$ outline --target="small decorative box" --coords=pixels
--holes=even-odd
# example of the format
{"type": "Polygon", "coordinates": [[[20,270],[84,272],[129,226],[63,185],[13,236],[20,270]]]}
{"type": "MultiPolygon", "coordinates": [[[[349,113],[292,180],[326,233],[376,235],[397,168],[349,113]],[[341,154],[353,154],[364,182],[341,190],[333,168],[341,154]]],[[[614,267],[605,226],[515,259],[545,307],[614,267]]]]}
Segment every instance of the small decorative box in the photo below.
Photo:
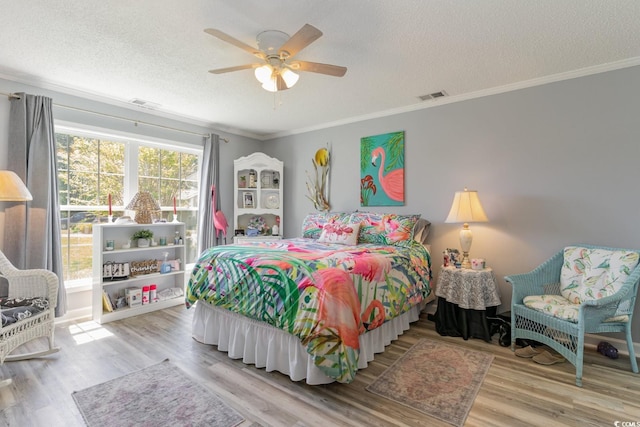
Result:
{"type": "Polygon", "coordinates": [[[142,289],[138,288],[127,288],[126,291],[126,295],[127,303],[130,307],[134,307],[140,305],[142,305],[142,289]]]}
{"type": "Polygon", "coordinates": [[[474,270],[483,270],[485,267],[485,260],[483,259],[471,259],[471,268],[474,270]]]}

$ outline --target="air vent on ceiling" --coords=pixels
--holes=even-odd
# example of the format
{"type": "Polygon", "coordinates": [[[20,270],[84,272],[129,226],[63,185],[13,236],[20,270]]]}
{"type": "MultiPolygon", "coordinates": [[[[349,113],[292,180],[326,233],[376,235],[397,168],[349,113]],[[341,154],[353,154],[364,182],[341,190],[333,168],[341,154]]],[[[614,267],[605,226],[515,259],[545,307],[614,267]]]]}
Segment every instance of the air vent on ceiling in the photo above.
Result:
{"type": "Polygon", "coordinates": [[[129,101],[129,102],[134,105],[144,108],[154,110],[160,107],[160,104],[158,104],[150,102],[140,99],[135,98],[129,101]]]}
{"type": "Polygon", "coordinates": [[[443,89],[442,91],[436,92],[430,94],[419,96],[418,98],[423,101],[434,99],[441,97],[447,96],[447,94],[443,89]]]}

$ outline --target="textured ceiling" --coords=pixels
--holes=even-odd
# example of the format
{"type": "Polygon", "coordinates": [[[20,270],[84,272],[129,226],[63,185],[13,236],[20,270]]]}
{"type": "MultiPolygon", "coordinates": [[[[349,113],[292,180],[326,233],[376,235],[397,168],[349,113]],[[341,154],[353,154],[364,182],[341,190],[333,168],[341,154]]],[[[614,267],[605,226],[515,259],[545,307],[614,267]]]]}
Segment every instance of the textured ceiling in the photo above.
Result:
{"type": "Polygon", "coordinates": [[[83,92],[117,104],[137,98],[156,104],[159,111],[190,119],[216,128],[262,139],[320,127],[333,123],[426,105],[417,97],[444,89],[453,99],[496,88],[610,63],[637,61],[640,57],[640,0],[490,0],[478,1],[390,0],[379,1],[255,0],[135,0],[57,0],[0,0],[0,77],[76,93],[83,92]],[[257,33],[272,28],[292,35],[307,22],[325,34],[297,55],[297,59],[345,66],[349,69],[342,79],[303,71],[297,86],[275,95],[262,89],[250,69],[221,75],[210,74],[207,70],[256,62],[249,53],[204,33],[204,28],[216,28],[254,47],[257,33]]]}

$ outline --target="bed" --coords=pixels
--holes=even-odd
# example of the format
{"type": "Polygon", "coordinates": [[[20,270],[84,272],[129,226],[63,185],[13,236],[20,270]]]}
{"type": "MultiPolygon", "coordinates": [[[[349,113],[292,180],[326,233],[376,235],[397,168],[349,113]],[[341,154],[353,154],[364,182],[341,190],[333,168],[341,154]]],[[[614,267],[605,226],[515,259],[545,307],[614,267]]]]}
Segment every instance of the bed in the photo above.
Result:
{"type": "Polygon", "coordinates": [[[336,381],[346,383],[353,381],[357,371],[363,368],[392,341],[409,328],[410,323],[416,321],[426,302],[432,299],[430,254],[423,242],[428,232],[428,221],[420,220],[418,215],[402,215],[355,212],[338,214],[320,213],[307,215],[303,224],[303,237],[266,242],[253,242],[209,248],[202,253],[191,274],[186,293],[186,307],[195,306],[192,335],[198,342],[216,345],[232,358],[240,358],[246,363],[285,373],[294,381],[305,380],[309,384],[324,384],[336,381]]]}

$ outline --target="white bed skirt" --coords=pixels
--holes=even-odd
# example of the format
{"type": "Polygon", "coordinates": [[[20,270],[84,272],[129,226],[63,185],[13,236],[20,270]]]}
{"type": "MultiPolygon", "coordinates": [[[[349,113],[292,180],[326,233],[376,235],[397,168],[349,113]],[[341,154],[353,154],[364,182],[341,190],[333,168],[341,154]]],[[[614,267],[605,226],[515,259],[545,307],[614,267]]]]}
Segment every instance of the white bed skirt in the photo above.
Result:
{"type": "MultiPolygon", "coordinates": [[[[287,375],[294,381],[306,380],[309,385],[327,384],[336,381],[321,372],[315,365],[298,338],[263,322],[256,321],[208,304],[197,302],[192,324],[192,336],[199,342],[218,346],[218,350],[226,352],[230,358],[240,359],[247,364],[253,364],[259,368],[265,368],[268,372],[277,371],[287,375]]],[[[366,368],[369,361],[373,360],[374,354],[383,352],[384,348],[410,327],[410,323],[418,320],[422,306],[415,306],[412,310],[359,337],[360,353],[358,369],[366,368]]]]}

